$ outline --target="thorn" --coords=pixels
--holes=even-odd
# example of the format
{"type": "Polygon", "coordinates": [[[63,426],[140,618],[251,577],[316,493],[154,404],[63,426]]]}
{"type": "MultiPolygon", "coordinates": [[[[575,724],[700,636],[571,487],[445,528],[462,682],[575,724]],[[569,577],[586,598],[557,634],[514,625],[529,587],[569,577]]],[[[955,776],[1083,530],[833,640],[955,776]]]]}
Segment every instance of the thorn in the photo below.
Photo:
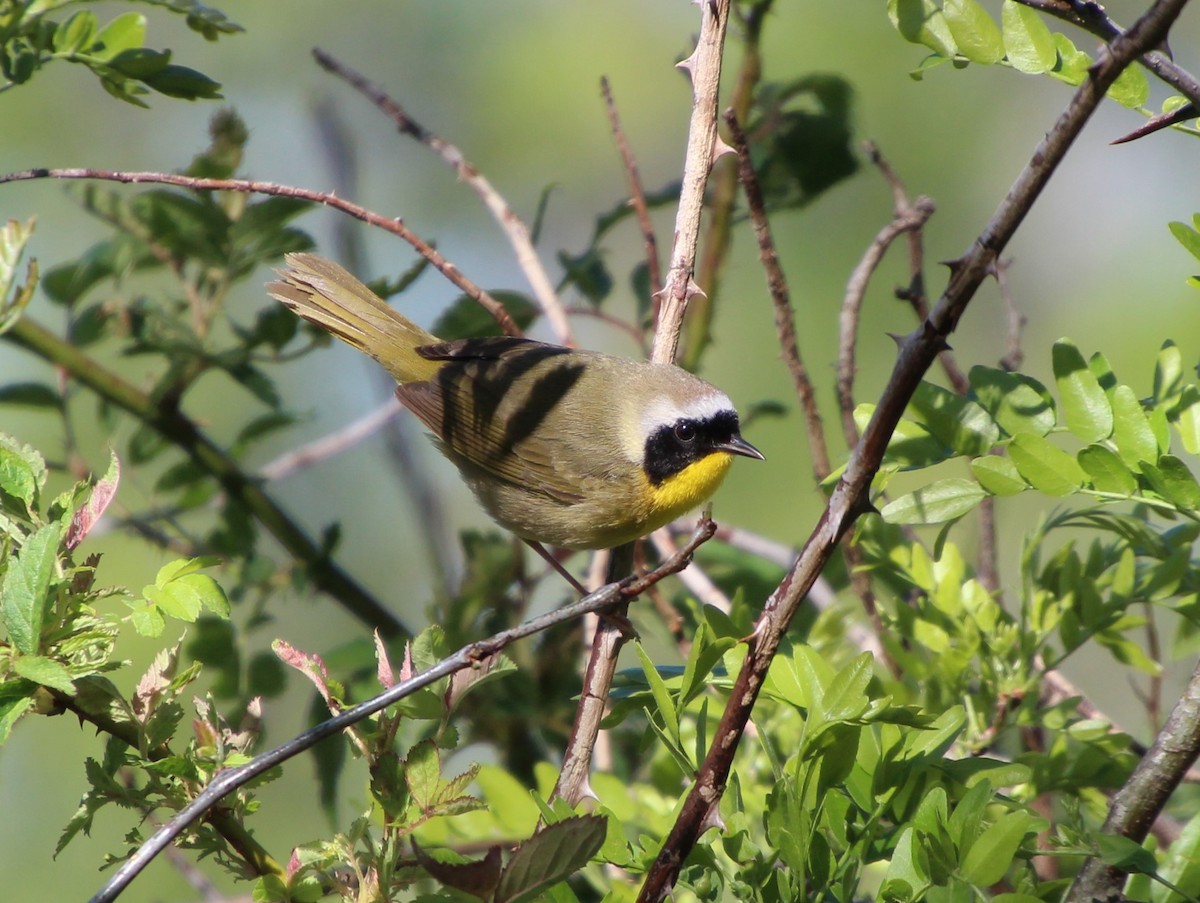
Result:
{"type": "Polygon", "coordinates": [[[952,279],[965,267],[966,261],[964,256],[956,259],[944,261],[940,261],[939,264],[948,268],[952,279]]]}
{"type": "Polygon", "coordinates": [[[1123,144],[1143,137],[1194,117],[1200,116],[1200,110],[1193,103],[1187,103],[1175,110],[1152,117],[1145,124],[1123,136],[1110,142],[1111,145],[1123,144]]]}
{"type": "Polygon", "coordinates": [[[687,72],[690,78],[694,75],[695,55],[695,50],[693,53],[676,64],[676,68],[682,69],[687,72]]]}
{"type": "Polygon", "coordinates": [[[708,809],[700,825],[700,834],[705,833],[709,828],[714,828],[723,833],[726,831],[727,827],[720,814],[718,805],[715,801],[708,809]]]}
{"type": "Polygon", "coordinates": [[[713,164],[722,157],[729,154],[736,154],[735,149],[721,139],[719,135],[715,139],[712,158],[713,164]]]}
{"type": "Polygon", "coordinates": [[[696,297],[707,297],[707,295],[691,277],[689,277],[687,286],[685,290],[685,299],[689,302],[696,297]]]}
{"type": "Polygon", "coordinates": [[[589,799],[598,803],[600,799],[591,786],[587,775],[585,775],[579,785],[575,795],[574,805],[577,805],[585,799],[589,799]]]}
{"type": "Polygon", "coordinates": [[[896,333],[888,332],[887,334],[896,344],[898,348],[902,348],[908,339],[910,337],[896,333]]]}

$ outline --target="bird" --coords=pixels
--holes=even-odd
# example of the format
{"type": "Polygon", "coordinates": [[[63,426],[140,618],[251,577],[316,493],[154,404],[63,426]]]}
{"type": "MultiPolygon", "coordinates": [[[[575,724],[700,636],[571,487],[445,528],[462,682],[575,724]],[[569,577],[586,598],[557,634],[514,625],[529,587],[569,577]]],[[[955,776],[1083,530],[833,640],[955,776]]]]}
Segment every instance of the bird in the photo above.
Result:
{"type": "Polygon", "coordinates": [[[678,366],[635,360],[510,336],[492,336],[443,341],[403,316],[340,265],[312,253],[290,253],[266,291],[295,314],[378,361],[397,382],[396,397],[426,426],[439,450],[453,463],[485,511],[497,524],[524,540],[553,563],[540,544],[573,550],[614,548],[644,536],[706,501],[722,482],[735,456],[764,460],[762,453],[741,436],[738,413],[729,397],[715,386],[678,366]]]}

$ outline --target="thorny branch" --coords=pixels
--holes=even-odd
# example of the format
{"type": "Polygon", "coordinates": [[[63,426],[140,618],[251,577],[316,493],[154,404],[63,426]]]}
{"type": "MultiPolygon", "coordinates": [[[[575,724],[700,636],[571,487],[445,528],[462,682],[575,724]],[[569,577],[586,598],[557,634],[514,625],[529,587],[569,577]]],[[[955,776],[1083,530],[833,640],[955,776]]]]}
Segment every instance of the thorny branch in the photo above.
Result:
{"type": "Polygon", "coordinates": [[[1135,58],[1160,43],[1187,0],[1158,0],[1127,33],[1115,39],[1102,54],[1053,127],[1039,144],[1021,174],[969,250],[953,264],[949,284],[925,323],[901,342],[898,358],[884,393],[818,523],[791,569],[768,600],[749,640],[747,653],[710,747],[675,822],[641,888],[639,901],[656,903],[669,893],[702,831],[718,821],[718,808],[736,751],[772,659],[794,614],[843,536],[859,515],[871,510],[868,491],[894,429],[924,373],[940,353],[977,290],[1116,78],[1135,58]]]}
{"type": "Polygon", "coordinates": [[[677,555],[646,576],[609,584],[571,605],[560,608],[479,641],[468,644],[420,674],[398,682],[372,699],[339,713],[269,751],[261,754],[245,765],[221,771],[199,795],[144,842],[134,855],[123,864],[89,903],[111,903],[145,867],[191,823],[215,807],[223,797],[280,764],[311,748],[322,740],[340,733],[373,714],[448,676],[476,666],[514,642],[587,614],[629,602],[666,577],[686,567],[696,549],[714,535],[717,526],[710,520],[702,518],[689,541],[677,555]]]}

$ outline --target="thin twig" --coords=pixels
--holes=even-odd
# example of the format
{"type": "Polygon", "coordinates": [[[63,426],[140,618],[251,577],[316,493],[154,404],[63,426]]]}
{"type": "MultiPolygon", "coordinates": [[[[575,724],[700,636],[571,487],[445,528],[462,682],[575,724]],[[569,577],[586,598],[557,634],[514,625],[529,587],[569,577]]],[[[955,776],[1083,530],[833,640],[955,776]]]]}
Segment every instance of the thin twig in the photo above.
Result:
{"type": "Polygon", "coordinates": [[[1024,354],[1021,343],[1022,332],[1027,320],[1026,316],[1018,309],[1013,298],[1007,273],[1013,262],[1012,258],[998,259],[995,264],[994,273],[998,289],[1005,306],[1007,342],[1006,352],[1000,363],[1001,367],[1010,372],[1018,370],[1023,362],[1024,354]]]}
{"type": "MultiPolygon", "coordinates": [[[[684,586],[702,604],[711,607],[728,614],[732,607],[730,600],[697,564],[680,573],[680,580],[684,586]]],[[[650,535],[649,539],[661,559],[666,560],[677,554],[678,549],[668,528],[661,528],[650,535]]]]}
{"type": "Polygon", "coordinates": [[[433,151],[455,172],[456,176],[476,193],[509,239],[517,261],[531,286],[535,300],[546,318],[557,343],[571,347],[575,344],[567,318],[551,281],[533,245],[529,230],[503,197],[483,174],[467,160],[459,148],[431,132],[415,121],[398,102],[363,76],[323,50],[315,47],[312,52],[318,64],[327,71],[343,79],[371,101],[395,123],[401,133],[408,135],[433,151]]]}
{"type": "Polygon", "coordinates": [[[800,353],[789,289],[770,229],[761,188],[754,170],[745,135],[733,110],[729,108],[723,116],[739,163],[739,176],[747,201],[750,219],[759,247],[759,255],[775,311],[775,325],[782,358],[792,378],[794,388],[804,416],[815,481],[820,484],[831,471],[828,449],[815,391],[800,353]]]}
{"type": "MultiPolygon", "coordinates": [[[[718,822],[718,808],[739,743],[777,648],[801,602],[848,529],[861,514],[871,510],[868,492],[889,440],[921,378],[942,350],[976,291],[1120,72],[1137,56],[1160,43],[1187,0],[1158,0],[1127,34],[1118,37],[1089,72],[1054,126],[1050,129],[976,241],[952,267],[950,282],[924,325],[903,340],[890,380],[820,519],[789,572],[769,598],[749,640],[746,656],[729,695],[729,700],[692,787],[679,808],[676,821],[645,878],[638,900],[644,903],[659,903],[670,891],[702,831],[718,822]]],[[[1200,732],[1200,715],[1192,724],[1200,732]]]]}
{"type": "Polygon", "coordinates": [[[405,410],[395,400],[391,399],[350,423],[311,442],[282,454],[258,469],[259,476],[266,481],[278,481],[343,453],[377,432],[392,419],[405,410]]]}
{"type": "Polygon", "coordinates": [[[448,676],[478,665],[514,642],[592,612],[627,603],[664,578],[687,567],[695,550],[713,535],[716,526],[710,521],[702,521],[680,553],[643,578],[629,577],[617,583],[609,584],[575,603],[550,612],[482,640],[468,644],[420,674],[398,682],[372,699],[339,713],[269,751],[256,756],[247,764],[220,771],[203,791],[142,844],[92,899],[90,903],[111,903],[145,867],[192,822],[217,806],[222,798],[260,775],[416,692],[448,676]]]}
{"type": "Polygon", "coordinates": [[[643,236],[648,272],[652,309],[652,322],[657,322],[662,286],[662,275],[655,232],[637,162],[623,128],[607,76],[601,78],[601,88],[612,133],[623,162],[629,184],[630,202],[634,209],[643,236]]]}
{"type": "Polygon", "coordinates": [[[846,443],[852,447],[859,441],[858,430],[853,417],[855,407],[853,385],[856,372],[855,358],[859,323],[866,290],[872,275],[879,265],[886,251],[897,238],[909,231],[922,228],[934,211],[933,201],[920,196],[908,210],[896,212],[892,220],[879,231],[849,278],[841,307],[836,392],[846,443]]]}
{"type": "Polygon", "coordinates": [[[359,205],[327,193],[269,182],[253,180],[201,178],[171,173],[120,171],[86,168],[37,168],[0,175],[0,184],[40,179],[93,180],[135,184],[167,184],[199,191],[231,191],[297,198],[330,207],[397,236],[406,241],[447,279],[467,295],[480,304],[494,317],[505,334],[516,336],[522,333],[500,302],[466,276],[452,263],[405,225],[401,219],[386,217],[359,205]]]}

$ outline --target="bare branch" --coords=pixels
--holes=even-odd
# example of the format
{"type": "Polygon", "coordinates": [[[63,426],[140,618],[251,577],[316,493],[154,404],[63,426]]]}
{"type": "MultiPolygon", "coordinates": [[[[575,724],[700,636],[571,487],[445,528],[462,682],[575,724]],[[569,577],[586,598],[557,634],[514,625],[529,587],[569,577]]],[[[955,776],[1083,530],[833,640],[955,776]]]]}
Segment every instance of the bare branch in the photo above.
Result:
{"type": "Polygon", "coordinates": [[[652,322],[657,322],[662,290],[662,277],[656,238],[638,165],[622,126],[608,78],[601,78],[601,89],[613,135],[624,165],[629,184],[630,200],[643,235],[648,271],[652,305],[652,322]]]}
{"type": "MultiPolygon", "coordinates": [[[[1113,797],[1102,831],[1106,834],[1123,836],[1140,845],[1172,793],[1200,753],[1200,665],[1198,665],[1183,693],[1149,751],[1142,758],[1127,782],[1113,797]]],[[[1086,901],[1124,901],[1123,888],[1128,872],[1115,866],[1107,866],[1099,856],[1093,856],[1084,862],[1066,898],[1067,903],[1082,903],[1086,901]]]]}
{"type": "Polygon", "coordinates": [[[506,334],[516,336],[522,333],[505,309],[496,299],[466,276],[434,248],[405,226],[401,219],[387,217],[331,194],[275,183],[252,180],[201,178],[170,173],[117,171],[86,168],[38,168],[0,175],[0,184],[38,179],[95,180],[137,184],[144,183],[173,185],[194,190],[227,191],[264,194],[302,199],[330,207],[397,236],[406,241],[455,286],[487,309],[506,334]]]}
{"type": "Polygon", "coordinates": [[[831,471],[827,443],[814,389],[800,353],[789,289],[771,233],[761,189],[750,156],[747,141],[733,110],[727,110],[724,117],[739,164],[739,177],[745,193],[751,222],[759,247],[759,254],[774,307],[776,331],[783,360],[788,369],[804,416],[815,481],[819,484],[831,471]]]}
{"type": "Polygon", "coordinates": [[[458,178],[474,190],[508,237],[516,258],[533,291],[534,297],[558,343],[570,347],[575,346],[569,323],[552,283],[533,246],[529,230],[487,178],[469,162],[457,147],[429,131],[414,120],[400,104],[363,76],[323,50],[314,47],[313,56],[321,67],[349,83],[391,118],[401,132],[423,144],[440,157],[455,173],[458,178]]]}

